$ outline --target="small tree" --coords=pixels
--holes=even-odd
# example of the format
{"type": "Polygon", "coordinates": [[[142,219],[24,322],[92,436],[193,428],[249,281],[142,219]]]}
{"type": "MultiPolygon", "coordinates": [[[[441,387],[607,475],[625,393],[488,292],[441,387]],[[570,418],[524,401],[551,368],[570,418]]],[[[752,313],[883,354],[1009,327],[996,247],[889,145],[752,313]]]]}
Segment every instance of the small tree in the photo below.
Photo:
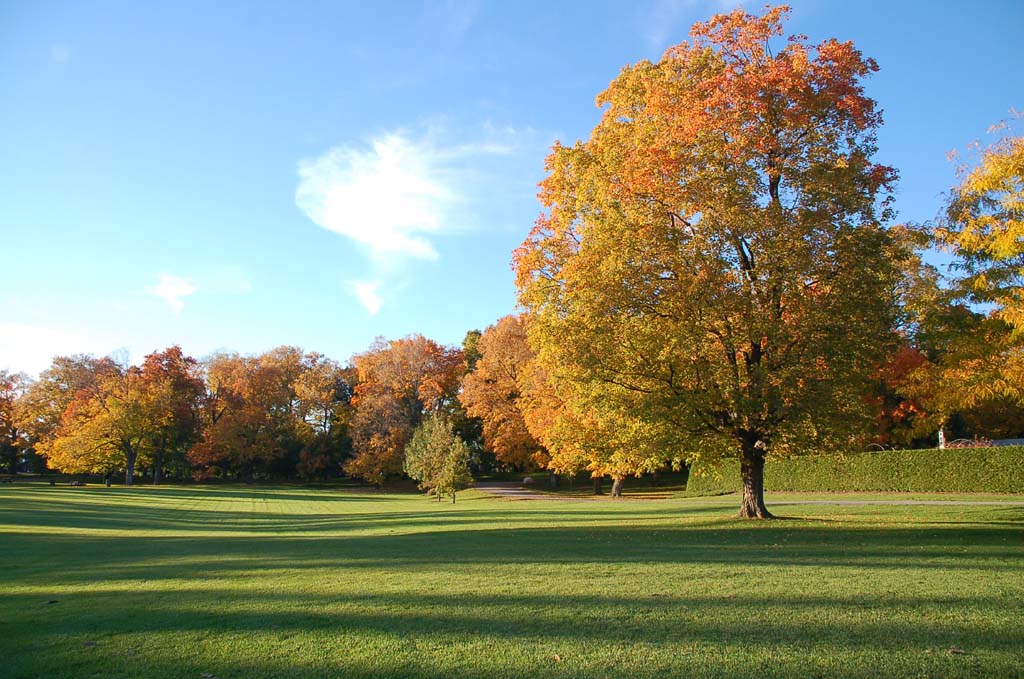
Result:
{"type": "Polygon", "coordinates": [[[445,495],[450,495],[454,505],[456,498],[456,492],[470,486],[473,482],[468,467],[470,451],[465,442],[455,434],[450,424],[441,417],[435,415],[427,418],[414,432],[405,450],[404,470],[410,477],[419,482],[419,487],[438,497],[438,501],[445,495]]]}

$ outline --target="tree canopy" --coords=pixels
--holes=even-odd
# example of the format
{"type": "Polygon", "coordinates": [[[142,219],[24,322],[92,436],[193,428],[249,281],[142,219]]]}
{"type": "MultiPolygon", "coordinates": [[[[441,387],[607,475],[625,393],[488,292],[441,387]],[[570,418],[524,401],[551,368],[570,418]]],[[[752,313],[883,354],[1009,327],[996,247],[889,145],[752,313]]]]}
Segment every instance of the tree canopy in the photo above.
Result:
{"type": "Polygon", "coordinates": [[[966,406],[1001,397],[1024,405],[1024,136],[1005,136],[983,150],[975,167],[963,170],[961,180],[952,192],[945,212],[935,232],[939,244],[953,253],[956,277],[954,290],[962,299],[988,310],[986,317],[973,334],[962,337],[956,348],[959,355],[946,363],[945,382],[956,384],[966,406]]]}
{"type": "Polygon", "coordinates": [[[762,499],[764,455],[787,454],[809,443],[849,446],[871,421],[862,394],[894,328],[896,270],[886,255],[888,200],[896,172],[872,160],[881,115],[861,84],[878,67],[848,43],[831,39],[811,47],[802,36],[790,37],[776,50],[788,9],[775,8],[758,17],[739,10],[693,26],[692,40],[670,48],[659,62],[628,66],[597,99],[605,112],[587,141],[553,148],[539,197],[547,209],[514,257],[521,302],[530,314],[530,336],[541,364],[577,410],[633,436],[637,450],[678,450],[691,460],[738,453],[744,480],[743,516],[769,516],[762,499]]]}
{"type": "Polygon", "coordinates": [[[510,315],[499,319],[497,323],[487,328],[475,345],[478,356],[474,363],[474,369],[464,377],[459,398],[469,415],[482,420],[484,443],[495,454],[498,461],[521,469],[533,466],[543,466],[548,460],[543,448],[529,430],[523,416],[522,395],[530,373],[533,354],[527,341],[525,325],[521,317],[510,315]]]}
{"type": "Polygon", "coordinates": [[[350,474],[380,485],[390,474],[402,473],[405,446],[412,432],[428,413],[435,413],[455,399],[463,367],[462,350],[443,346],[418,334],[400,339],[389,341],[378,339],[366,352],[354,356],[352,362],[358,377],[358,384],[355,388],[353,402],[356,406],[352,435],[355,456],[346,463],[345,470],[350,474]]]}

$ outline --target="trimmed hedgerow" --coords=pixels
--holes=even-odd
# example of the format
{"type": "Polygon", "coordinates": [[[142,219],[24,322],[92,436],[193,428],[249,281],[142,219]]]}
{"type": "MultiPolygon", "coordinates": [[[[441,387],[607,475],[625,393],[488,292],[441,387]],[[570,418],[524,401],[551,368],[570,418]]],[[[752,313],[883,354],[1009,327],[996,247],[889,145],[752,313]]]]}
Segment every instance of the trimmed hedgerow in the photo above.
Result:
{"type": "MultiPolygon", "coordinates": [[[[769,491],[806,491],[839,492],[847,491],[916,492],[1024,493],[1024,446],[912,450],[901,450],[834,455],[826,455],[770,460],[765,465],[765,488],[769,491]]],[[[738,459],[726,459],[717,467],[704,469],[690,476],[688,491],[699,494],[739,491],[741,487],[738,459]]]]}

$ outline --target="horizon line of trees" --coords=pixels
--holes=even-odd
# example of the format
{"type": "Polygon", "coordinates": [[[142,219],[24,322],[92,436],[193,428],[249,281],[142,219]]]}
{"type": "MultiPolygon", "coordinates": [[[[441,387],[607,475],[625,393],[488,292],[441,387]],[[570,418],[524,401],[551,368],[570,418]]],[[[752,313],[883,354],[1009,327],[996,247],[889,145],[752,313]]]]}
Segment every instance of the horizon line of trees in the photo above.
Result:
{"type": "MultiPolygon", "coordinates": [[[[344,365],[321,354],[284,345],[253,356],[222,352],[201,360],[185,355],[178,345],[148,355],[136,366],[83,354],[56,357],[37,379],[0,370],[0,464],[8,473],[52,471],[106,476],[121,473],[130,485],[140,474],[156,485],[172,479],[234,479],[251,483],[258,478],[315,481],[346,476],[379,486],[409,475],[408,445],[425,422],[452,432],[473,472],[546,470],[563,476],[587,473],[596,480],[611,478],[616,496],[627,477],[685,467],[693,460],[688,451],[615,444],[635,433],[626,422],[604,423],[575,411],[558,394],[529,343],[527,314],[505,316],[484,331],[468,331],[461,347],[445,346],[418,334],[390,341],[380,338],[344,365]]],[[[873,412],[873,426],[852,444],[860,449],[875,443],[904,447],[935,447],[939,430],[948,438],[1012,438],[1024,436],[1024,409],[1017,400],[995,393],[986,397],[961,388],[959,404],[948,392],[950,379],[963,372],[963,351],[954,355],[924,340],[938,333],[947,346],[957,342],[977,344],[975,329],[989,318],[961,303],[945,307],[944,327],[920,334],[918,343],[905,342],[886,357],[861,401],[873,412]]]]}

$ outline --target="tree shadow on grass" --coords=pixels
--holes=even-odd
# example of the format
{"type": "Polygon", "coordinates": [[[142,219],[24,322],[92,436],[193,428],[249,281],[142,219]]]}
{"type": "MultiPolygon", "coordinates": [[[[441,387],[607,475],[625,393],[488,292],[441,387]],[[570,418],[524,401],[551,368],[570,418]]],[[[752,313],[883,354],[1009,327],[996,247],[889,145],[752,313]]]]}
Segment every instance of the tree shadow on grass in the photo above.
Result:
{"type": "MultiPolygon", "coordinates": [[[[203,496],[188,496],[191,501],[158,505],[123,503],[124,496],[106,496],[101,491],[94,497],[63,496],[56,500],[37,494],[19,497],[8,496],[0,507],[0,523],[29,532],[43,528],[96,529],[142,531],[172,531],[281,533],[353,531],[385,527],[427,529],[454,525],[489,524],[498,527],[503,520],[521,523],[559,523],[590,522],[603,519],[619,521],[649,520],[653,517],[676,518],[687,516],[722,514],[722,508],[710,506],[650,508],[638,509],[622,505],[566,509],[535,505],[511,508],[499,502],[470,506],[452,506],[423,499],[421,511],[368,511],[372,504],[349,504],[347,500],[328,507],[334,511],[301,512],[290,506],[285,514],[275,505],[268,511],[255,510],[263,499],[274,504],[281,496],[261,496],[238,506],[231,503],[206,503],[203,496]]],[[[323,508],[324,504],[310,503],[311,508],[323,508]]]]}
{"type": "Polygon", "coordinates": [[[404,493],[381,491],[370,488],[347,487],[339,488],[307,488],[287,486],[262,486],[258,485],[208,486],[193,486],[117,486],[109,488],[94,486],[81,487],[59,486],[33,489],[53,493],[92,496],[98,498],[133,498],[141,500],[186,498],[190,500],[201,499],[252,500],[282,500],[315,502],[319,503],[399,500],[404,493]]]}
{"type": "Polygon", "coordinates": [[[952,525],[925,528],[864,528],[809,526],[795,521],[769,531],[761,526],[717,520],[650,527],[594,524],[526,527],[494,527],[495,517],[477,517],[439,529],[436,521],[414,524],[414,514],[387,520],[377,518],[360,525],[365,528],[395,527],[392,533],[325,535],[220,535],[123,537],[90,535],[54,536],[12,532],[4,537],[10,549],[25,555],[31,554],[44,563],[74,563],[74,569],[63,577],[64,582],[81,583],[128,580],[188,579],[193,573],[205,577],[230,577],[243,571],[255,577],[262,572],[334,569],[360,571],[383,569],[394,572],[472,566],[502,567],[514,564],[544,566],[577,566],[581,564],[656,564],[767,567],[849,567],[886,570],[955,568],[963,572],[1019,572],[1022,556],[1022,530],[1013,528],[952,525]]]}
{"type": "Polygon", "coordinates": [[[302,677],[496,677],[839,676],[1012,676],[1021,663],[1023,603],[1019,595],[1024,539],[1018,508],[998,508],[984,514],[998,523],[950,523],[947,514],[919,526],[797,521],[754,523],[732,520],[732,507],[533,506],[521,511],[499,505],[460,510],[286,514],[220,509],[100,505],[76,500],[61,508],[25,502],[5,506],[0,569],[11,585],[0,593],[0,633],[15,650],[5,671],[11,676],[302,677]],[[983,577],[1003,585],[971,590],[970,583],[983,577]],[[139,530],[129,537],[105,534],[96,528],[139,530]],[[950,574],[949,589],[937,595],[933,584],[950,574]],[[855,588],[836,585],[852,575],[864,580],[855,588]],[[931,579],[934,589],[916,593],[920,580],[931,579]],[[964,657],[950,655],[948,648],[967,649],[964,657]]]}

